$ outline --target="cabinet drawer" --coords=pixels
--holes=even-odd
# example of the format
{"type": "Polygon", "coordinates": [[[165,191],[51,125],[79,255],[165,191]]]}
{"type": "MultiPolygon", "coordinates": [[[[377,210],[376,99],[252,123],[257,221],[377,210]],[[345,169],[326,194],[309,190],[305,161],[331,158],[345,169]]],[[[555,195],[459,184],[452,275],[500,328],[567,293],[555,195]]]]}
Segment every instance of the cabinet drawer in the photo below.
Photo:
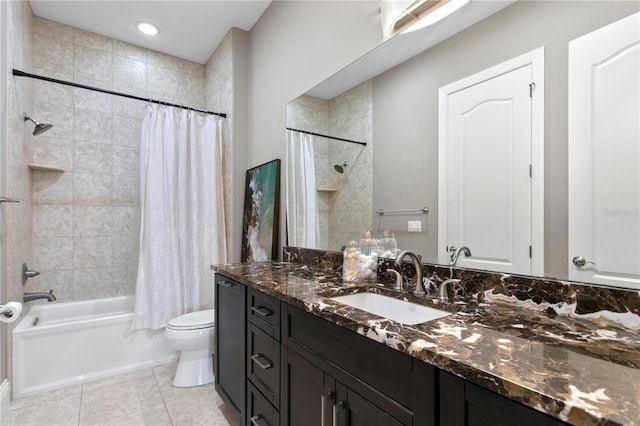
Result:
{"type": "Polygon", "coordinates": [[[251,289],[249,293],[247,311],[247,320],[260,328],[268,334],[280,341],[280,301],[255,289],[251,289]]]}
{"type": "Polygon", "coordinates": [[[262,393],[269,402],[278,407],[279,403],[280,389],[280,343],[253,324],[247,322],[247,377],[262,393]]]}
{"type": "Polygon", "coordinates": [[[280,422],[280,417],[278,412],[264,397],[251,382],[247,381],[247,407],[246,426],[279,426],[280,422]]]}

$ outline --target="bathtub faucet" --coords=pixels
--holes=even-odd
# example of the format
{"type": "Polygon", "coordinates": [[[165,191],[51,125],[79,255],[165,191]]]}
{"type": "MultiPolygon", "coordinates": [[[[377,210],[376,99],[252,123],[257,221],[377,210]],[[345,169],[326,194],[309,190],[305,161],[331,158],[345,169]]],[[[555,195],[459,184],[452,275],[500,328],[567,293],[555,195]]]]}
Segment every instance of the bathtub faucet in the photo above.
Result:
{"type": "Polygon", "coordinates": [[[23,297],[24,302],[28,302],[33,300],[42,299],[47,299],[48,302],[52,302],[56,300],[56,298],[53,293],[53,290],[50,290],[48,293],[44,292],[26,293],[25,291],[24,295],[24,299],[23,297]]]}

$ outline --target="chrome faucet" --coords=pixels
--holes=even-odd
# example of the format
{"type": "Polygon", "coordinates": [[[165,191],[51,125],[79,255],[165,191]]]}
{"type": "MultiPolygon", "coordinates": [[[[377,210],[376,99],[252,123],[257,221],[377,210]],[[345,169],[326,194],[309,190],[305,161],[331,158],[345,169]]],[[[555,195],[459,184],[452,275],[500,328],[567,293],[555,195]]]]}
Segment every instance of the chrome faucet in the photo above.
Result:
{"type": "Polygon", "coordinates": [[[461,252],[467,257],[471,256],[472,255],[468,247],[467,246],[463,246],[459,247],[451,246],[449,249],[450,253],[451,251],[449,266],[454,266],[456,263],[461,252]]]}
{"type": "Polygon", "coordinates": [[[455,287],[457,283],[461,282],[461,280],[459,279],[448,279],[443,282],[442,282],[438,288],[437,293],[437,297],[439,301],[444,302],[448,302],[449,298],[447,289],[449,284],[451,284],[455,287]]]}
{"type": "Polygon", "coordinates": [[[423,279],[422,266],[419,258],[413,251],[409,250],[404,250],[398,254],[394,262],[395,266],[400,268],[403,260],[405,256],[409,256],[413,261],[416,272],[416,284],[415,289],[413,294],[416,296],[423,296],[426,294],[425,290],[423,286],[423,279]]]}
{"type": "Polygon", "coordinates": [[[23,301],[26,302],[39,299],[45,299],[49,302],[52,302],[56,300],[56,298],[53,293],[53,290],[50,290],[48,293],[44,292],[27,293],[25,292],[24,294],[23,301]]]}

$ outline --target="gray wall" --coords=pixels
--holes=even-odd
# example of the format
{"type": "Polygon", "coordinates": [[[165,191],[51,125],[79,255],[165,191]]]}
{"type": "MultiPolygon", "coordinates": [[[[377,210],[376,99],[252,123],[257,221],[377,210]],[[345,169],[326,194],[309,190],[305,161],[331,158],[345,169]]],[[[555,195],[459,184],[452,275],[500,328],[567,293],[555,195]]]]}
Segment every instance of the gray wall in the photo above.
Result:
{"type": "MultiPolygon", "coordinates": [[[[520,1],[374,79],[373,100],[374,128],[374,163],[373,208],[398,209],[428,206],[432,210],[423,221],[423,233],[407,234],[407,220],[419,220],[421,215],[410,217],[384,218],[379,230],[390,228],[395,229],[400,247],[413,249],[422,254],[427,262],[437,262],[437,200],[438,88],[542,46],[545,51],[545,271],[548,276],[567,277],[567,202],[568,188],[567,163],[567,65],[568,41],[638,11],[639,2],[520,1]]],[[[374,219],[374,229],[378,221],[377,215],[374,219]]]]}
{"type": "MultiPolygon", "coordinates": [[[[285,159],[286,104],[376,46],[382,38],[378,9],[380,4],[376,1],[277,1],[272,3],[250,32],[249,121],[248,167],[253,167],[276,158],[285,159]]],[[[281,203],[280,242],[285,243],[284,195],[281,203]]]]}

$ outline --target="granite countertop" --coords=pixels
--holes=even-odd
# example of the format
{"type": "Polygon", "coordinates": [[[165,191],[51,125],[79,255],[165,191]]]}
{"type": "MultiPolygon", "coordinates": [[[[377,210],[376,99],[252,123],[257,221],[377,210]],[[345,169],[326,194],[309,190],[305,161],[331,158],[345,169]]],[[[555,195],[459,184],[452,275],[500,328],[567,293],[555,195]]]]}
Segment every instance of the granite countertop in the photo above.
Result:
{"type": "Polygon", "coordinates": [[[444,304],[436,304],[429,298],[416,298],[409,293],[399,293],[382,284],[361,282],[345,285],[338,273],[297,263],[266,262],[260,263],[219,265],[214,268],[217,272],[348,329],[426,362],[497,393],[572,424],[615,424],[630,425],[640,423],[640,327],[625,327],[616,322],[616,318],[593,316],[585,320],[563,315],[549,315],[545,308],[530,302],[524,303],[504,297],[477,297],[444,304]],[[452,312],[450,316],[417,325],[405,325],[332,301],[330,297],[355,293],[363,291],[390,295],[452,312]]]}

